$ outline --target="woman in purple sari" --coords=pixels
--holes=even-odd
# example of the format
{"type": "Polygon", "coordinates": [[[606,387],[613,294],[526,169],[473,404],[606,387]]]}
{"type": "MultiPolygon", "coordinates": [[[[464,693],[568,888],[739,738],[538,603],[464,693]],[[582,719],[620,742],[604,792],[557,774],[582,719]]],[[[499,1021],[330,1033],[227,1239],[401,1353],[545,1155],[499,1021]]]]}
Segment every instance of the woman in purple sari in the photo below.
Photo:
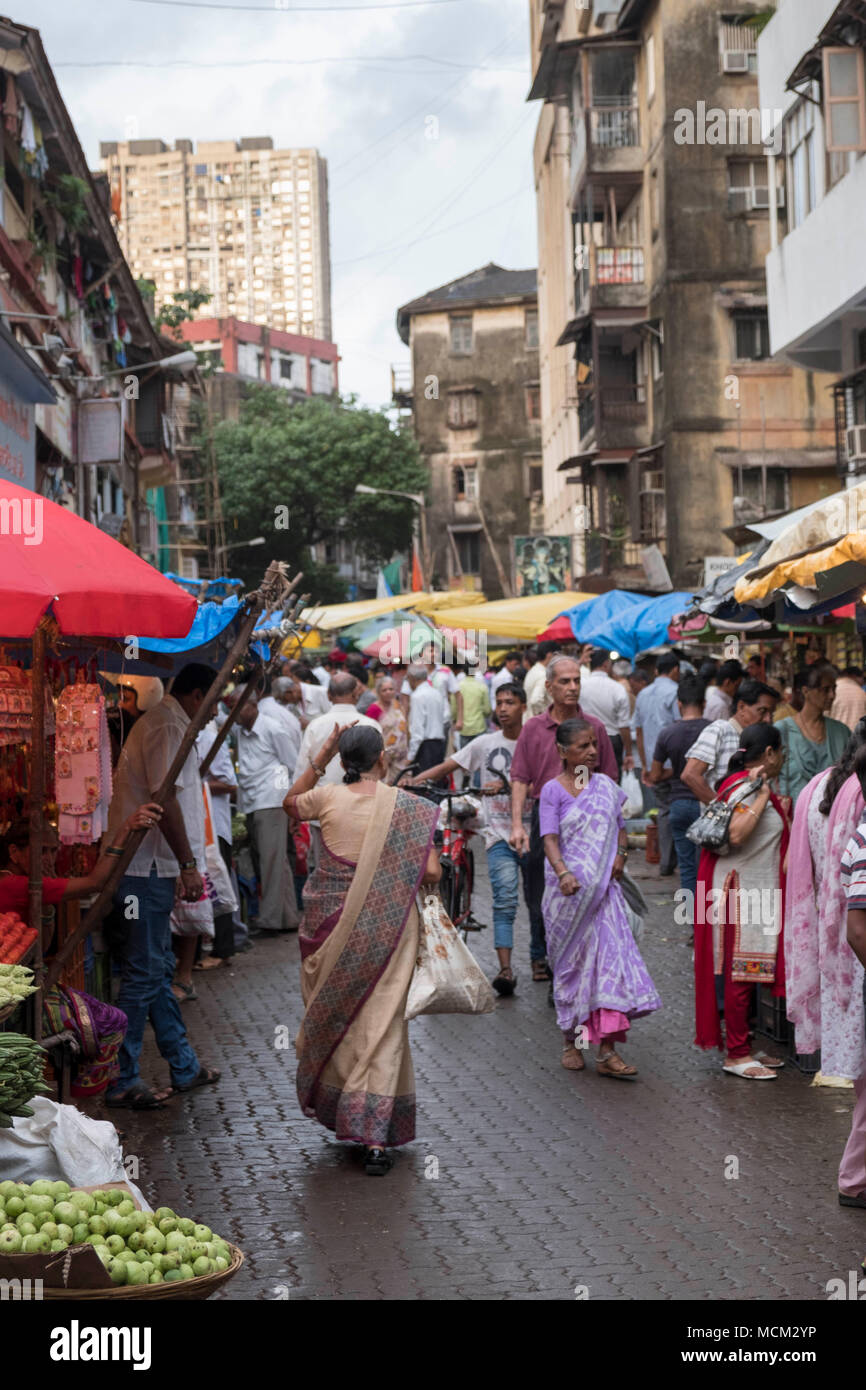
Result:
{"type": "Polygon", "coordinates": [[[540,800],[540,827],[546,857],[543,908],[549,960],[554,972],[553,992],[558,1024],[564,1034],[562,1065],[571,1070],[584,1070],[583,1049],[589,1044],[598,1044],[597,1074],[622,1079],[634,1077],[638,1068],[624,1062],[614,1048],[626,1038],[631,1020],[657,1010],[662,1004],[637,947],[629,923],[620,881],[627,857],[627,838],[621,811],[626,796],[610,778],[594,772],[598,759],[595,729],[585,719],[573,718],[557,726],[556,739],[563,763],[563,774],[544,785],[540,800]]]}

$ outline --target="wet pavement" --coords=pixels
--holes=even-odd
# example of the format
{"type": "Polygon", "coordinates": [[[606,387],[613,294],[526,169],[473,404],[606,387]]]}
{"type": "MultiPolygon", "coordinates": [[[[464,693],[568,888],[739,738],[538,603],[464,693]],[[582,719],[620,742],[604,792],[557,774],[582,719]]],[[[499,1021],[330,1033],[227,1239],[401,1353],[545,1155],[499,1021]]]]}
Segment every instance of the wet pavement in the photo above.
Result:
{"type": "MultiPolygon", "coordinates": [[[[564,1070],[547,987],[530,981],[526,913],[521,904],[517,934],[518,991],[490,1016],[429,1016],[411,1025],[418,1097],[418,1140],[402,1152],[386,1178],[367,1178],[354,1152],[297,1111],[292,1041],[301,1017],[296,937],[264,940],[232,968],[197,975],[198,1001],[183,1005],[191,1036],[203,1061],[222,1068],[222,1081],[153,1114],[110,1115],[125,1132],[125,1152],[139,1160],[139,1183],[152,1205],[168,1205],[209,1225],[244,1249],[246,1265],[216,1297],[232,1299],[706,1299],[826,1299],[825,1283],[858,1268],[866,1248],[866,1212],[837,1207],[835,1174],[850,1124],[852,1091],[811,1087],[811,1079],[788,1065],[777,1081],[760,1086],[722,1074],[718,1058],[693,1048],[693,988],[688,929],[673,925],[673,879],[642,881],[653,908],[641,946],[665,1005],[661,1012],[635,1024],[624,1055],[639,1066],[639,1079],[627,1083],[564,1070]]],[[[145,1079],[163,1079],[166,1072],[150,1040],[142,1062],[145,1079]]],[[[491,928],[473,945],[489,975],[495,972],[491,928]]],[[[481,920],[491,922],[482,849],[476,906],[481,920]]]]}

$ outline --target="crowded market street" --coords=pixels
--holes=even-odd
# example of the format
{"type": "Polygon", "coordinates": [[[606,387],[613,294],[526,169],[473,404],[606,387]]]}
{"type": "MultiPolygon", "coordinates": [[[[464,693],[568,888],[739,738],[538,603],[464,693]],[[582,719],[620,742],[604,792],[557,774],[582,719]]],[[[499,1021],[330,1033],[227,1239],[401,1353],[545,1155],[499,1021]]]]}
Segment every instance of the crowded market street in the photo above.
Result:
{"type": "MultiPolygon", "coordinates": [[[[816,1087],[790,1064],[768,1096],[723,1075],[716,1059],[682,1043],[692,1028],[693,978],[688,928],[671,926],[673,886],[650,869],[642,881],[653,905],[641,946],[665,1002],[628,1051],[642,1073],[634,1085],[611,1085],[591,1072],[573,1075],[559,1067],[557,1036],[545,986],[531,983],[525,961],[527,922],[522,903],[516,924],[518,991],[484,1019],[446,1015],[420,1019],[411,1025],[418,1097],[418,1140],[399,1155],[385,1183],[370,1183],[354,1153],[297,1112],[293,1050],[274,1050],[278,1028],[294,1036],[301,1018],[296,937],[265,941],[232,968],[202,977],[186,1014],[191,1037],[224,1072],[219,1086],[155,1115],[128,1115],[123,1150],[138,1159],[138,1183],[151,1201],[197,1212],[247,1253],[247,1263],[217,1299],[826,1300],[826,1283],[859,1269],[864,1241],[864,1213],[836,1206],[835,1168],[850,1126],[852,1091],[816,1087]]],[[[479,920],[490,923],[489,885],[482,873],[477,887],[479,920]]],[[[492,957],[489,927],[472,945],[488,968],[492,957]]],[[[145,1073],[159,1070],[159,1057],[149,1046],[145,1073]]]]}

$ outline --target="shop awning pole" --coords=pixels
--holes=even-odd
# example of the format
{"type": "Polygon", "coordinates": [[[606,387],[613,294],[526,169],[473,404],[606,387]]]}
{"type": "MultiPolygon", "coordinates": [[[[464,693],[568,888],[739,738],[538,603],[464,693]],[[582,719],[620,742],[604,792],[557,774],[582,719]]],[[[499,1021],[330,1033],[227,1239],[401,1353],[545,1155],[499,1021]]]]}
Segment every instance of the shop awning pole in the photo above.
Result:
{"type": "MultiPolygon", "coordinates": [[[[36,929],[34,972],[36,982],[40,983],[43,954],[42,932],[43,880],[42,860],[43,854],[43,822],[45,791],[45,700],[46,631],[43,619],[37,626],[32,639],[31,686],[32,713],[31,718],[31,742],[29,802],[29,924],[36,929]]],[[[32,997],[34,1013],[34,1039],[40,1042],[42,1033],[42,990],[40,986],[32,997]]]]}
{"type": "MultiPolygon", "coordinates": [[[[283,603],[293,585],[287,583],[281,562],[271,562],[261,586],[249,596],[249,610],[233,645],[197,712],[188,724],[177,752],[162,784],[151,800],[162,806],[172,790],[200,731],[208,721],[213,709],[237,662],[246,650],[260,614],[267,608],[274,608],[283,603]]],[[[76,947],[98,924],[110,907],[117,884],[147,831],[144,827],[130,833],[121,856],[115,859],[108,879],[78,927],[53,959],[46,976],[46,988],[50,987],[56,982],[65,963],[76,947]]]]}

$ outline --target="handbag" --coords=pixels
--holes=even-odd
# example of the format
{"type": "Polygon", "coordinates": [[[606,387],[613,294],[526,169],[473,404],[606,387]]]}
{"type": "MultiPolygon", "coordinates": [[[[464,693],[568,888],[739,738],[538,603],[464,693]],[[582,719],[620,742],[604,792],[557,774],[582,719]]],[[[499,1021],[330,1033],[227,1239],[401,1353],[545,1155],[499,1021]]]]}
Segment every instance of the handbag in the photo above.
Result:
{"type": "Polygon", "coordinates": [[[686,837],[694,844],[718,856],[725,856],[730,852],[729,835],[731,822],[734,810],[747,796],[760,789],[763,784],[763,776],[755,780],[748,779],[727,800],[715,799],[686,830],[686,837]]]}
{"type": "Polygon", "coordinates": [[[407,1021],[421,1014],[444,1013],[484,1014],[494,1010],[496,1002],[492,987],[445,911],[438,897],[430,893],[419,907],[420,926],[418,955],[408,995],[404,1016],[407,1021]]]}

